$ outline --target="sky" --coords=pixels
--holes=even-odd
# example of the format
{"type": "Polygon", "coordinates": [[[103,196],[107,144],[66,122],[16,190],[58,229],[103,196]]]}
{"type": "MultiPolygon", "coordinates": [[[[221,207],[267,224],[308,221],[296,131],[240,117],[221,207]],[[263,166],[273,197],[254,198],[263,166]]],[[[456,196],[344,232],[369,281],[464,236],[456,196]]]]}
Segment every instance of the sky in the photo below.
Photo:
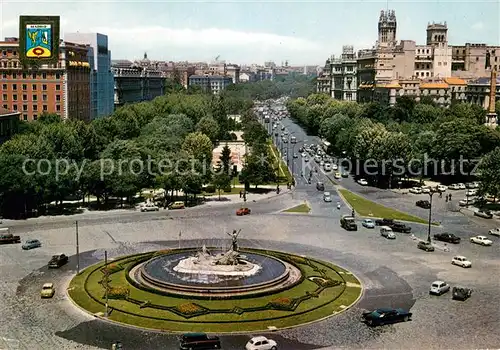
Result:
{"type": "Polygon", "coordinates": [[[18,36],[20,15],[59,15],[61,19],[61,38],[67,32],[98,32],[108,35],[113,59],[141,59],[146,51],[149,59],[173,61],[213,61],[218,55],[220,60],[238,64],[262,64],[266,61],[273,61],[279,64],[287,60],[291,66],[308,65],[323,65],[327,58],[341,53],[343,45],[353,45],[355,50],[372,47],[377,39],[377,25],[380,11],[388,8],[395,10],[398,23],[397,39],[414,40],[419,44],[425,44],[427,22],[447,22],[449,43],[460,46],[467,42],[500,45],[500,2],[496,0],[437,1],[433,0],[405,0],[380,2],[367,0],[293,1],[180,1],[156,0],[133,1],[125,0],[118,1],[84,0],[59,1],[41,0],[24,1],[0,0],[0,38],[18,36]]]}

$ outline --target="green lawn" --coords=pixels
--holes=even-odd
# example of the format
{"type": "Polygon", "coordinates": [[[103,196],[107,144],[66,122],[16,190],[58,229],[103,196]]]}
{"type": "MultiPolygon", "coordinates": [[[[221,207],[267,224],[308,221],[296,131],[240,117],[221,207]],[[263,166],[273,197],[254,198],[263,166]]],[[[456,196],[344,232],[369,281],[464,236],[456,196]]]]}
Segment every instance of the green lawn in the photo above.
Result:
{"type": "MultiPolygon", "coordinates": [[[[222,190],[220,191],[221,196],[235,194],[239,194],[240,192],[241,191],[245,189],[242,187],[231,187],[231,191],[230,192],[226,192],[222,190]]],[[[214,193],[210,193],[203,191],[202,194],[203,195],[207,197],[213,196],[217,196],[219,195],[219,191],[217,189],[214,193]]]]}
{"type": "Polygon", "coordinates": [[[386,218],[397,220],[413,222],[420,223],[428,223],[428,221],[419,217],[408,214],[382,205],[376,203],[365,198],[355,194],[345,189],[339,189],[339,191],[352,208],[361,216],[369,217],[386,218]]]}
{"type": "Polygon", "coordinates": [[[308,205],[304,203],[294,207],[288,209],[283,212],[300,213],[309,213],[311,209],[308,205]]]}
{"type": "MultiPolygon", "coordinates": [[[[280,179],[283,179],[280,184],[285,184],[294,182],[291,180],[293,180],[292,176],[285,161],[279,156],[279,152],[274,144],[270,142],[269,145],[271,154],[274,158],[273,162],[273,166],[275,169],[278,168],[278,175],[280,179]]],[[[294,155],[289,155],[290,158],[294,155]]]]}
{"type": "MultiPolygon", "coordinates": [[[[350,282],[349,285],[342,284],[338,286],[326,288],[318,296],[302,302],[294,311],[283,311],[270,309],[259,311],[248,311],[241,314],[213,312],[191,318],[186,318],[166,310],[149,307],[142,308],[126,300],[109,300],[109,306],[114,309],[109,317],[112,320],[142,327],[173,331],[189,331],[194,329],[207,332],[232,332],[266,330],[268,326],[274,326],[278,328],[285,328],[331,316],[333,312],[342,312],[342,305],[349,305],[356,301],[361,293],[361,287],[355,277],[336,273],[343,270],[329,263],[310,260],[312,265],[300,263],[300,267],[305,276],[319,276],[318,268],[330,279],[350,282]]],[[[202,307],[214,310],[232,309],[236,307],[245,308],[262,306],[278,298],[285,298],[294,299],[315,291],[319,286],[306,278],[299,284],[287,290],[266,296],[251,297],[246,299],[220,300],[197,300],[172,296],[162,296],[136,288],[127,282],[124,269],[110,275],[110,286],[115,287],[126,286],[130,291],[130,297],[136,300],[144,301],[161,306],[171,307],[193,302],[202,307]]],[[[69,295],[77,304],[93,313],[104,312],[103,300],[104,289],[100,282],[104,276],[100,270],[103,263],[89,267],[70,282],[69,295]],[[99,302],[90,297],[90,295],[99,300],[99,302]],[[86,291],[83,284],[87,286],[86,291]]],[[[126,261],[122,266],[135,263],[126,261]]],[[[112,264],[117,264],[121,260],[115,260],[112,264]]]]}

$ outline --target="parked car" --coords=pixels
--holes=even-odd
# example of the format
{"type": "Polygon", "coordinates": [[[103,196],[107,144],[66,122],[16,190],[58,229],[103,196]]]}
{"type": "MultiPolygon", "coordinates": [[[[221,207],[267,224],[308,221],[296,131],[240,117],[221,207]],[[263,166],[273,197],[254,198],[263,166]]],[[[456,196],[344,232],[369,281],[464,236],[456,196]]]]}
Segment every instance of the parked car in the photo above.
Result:
{"type": "Polygon", "coordinates": [[[466,189],[466,185],[463,183],[459,183],[458,185],[459,189],[466,189]]]}
{"type": "Polygon", "coordinates": [[[343,176],[338,172],[336,172],[334,175],[335,179],[339,179],[343,176]]]}
{"type": "Polygon", "coordinates": [[[384,219],[379,219],[375,220],[375,224],[378,226],[389,226],[393,224],[394,222],[394,220],[392,219],[382,218],[384,219]]]}
{"type": "Polygon", "coordinates": [[[492,229],[487,232],[491,235],[497,236],[500,236],[500,228],[494,228],[496,229],[492,229]]]}
{"type": "Polygon", "coordinates": [[[340,221],[340,226],[346,230],[349,231],[357,231],[357,225],[355,221],[355,218],[349,215],[343,215],[340,221]]]}
{"type": "Polygon", "coordinates": [[[271,339],[269,339],[263,336],[258,336],[254,337],[248,341],[245,347],[246,350],[277,350],[277,342],[271,339]]]}
{"type": "Polygon", "coordinates": [[[362,222],[362,226],[366,228],[375,228],[375,224],[373,220],[371,219],[364,219],[362,222]]]}
{"type": "Polygon", "coordinates": [[[330,192],[324,192],[323,195],[323,200],[326,202],[331,202],[332,200],[330,192]]]}
{"type": "Polygon", "coordinates": [[[409,192],[415,194],[420,194],[422,193],[422,189],[418,187],[414,187],[410,189],[409,192]]]}
{"type": "Polygon", "coordinates": [[[430,209],[431,205],[429,201],[427,200],[420,200],[416,202],[416,206],[420,207],[424,209],[430,209]]]}
{"type": "Polygon", "coordinates": [[[159,211],[159,207],[151,203],[148,203],[140,207],[140,211],[143,212],[155,211],[159,211]]]}
{"type": "Polygon", "coordinates": [[[363,186],[367,186],[368,184],[367,180],[365,179],[361,179],[357,181],[358,183],[359,184],[363,186]]]}
{"type": "Polygon", "coordinates": [[[58,255],[53,255],[48,264],[48,267],[51,268],[58,268],[68,263],[68,257],[64,254],[56,254],[58,255]]]}
{"type": "Polygon", "coordinates": [[[432,283],[430,289],[429,294],[437,295],[441,295],[449,291],[450,289],[450,285],[443,281],[436,281],[432,283]]]}
{"type": "Polygon", "coordinates": [[[468,189],[466,192],[466,196],[476,196],[477,194],[477,190],[475,189],[468,189]]]}
{"type": "Polygon", "coordinates": [[[447,187],[443,185],[438,185],[436,188],[438,192],[445,192],[447,189],[447,187]]]}
{"type": "Polygon", "coordinates": [[[454,256],[451,263],[454,265],[460,266],[464,268],[470,268],[472,265],[470,261],[464,256],[454,256]]]}
{"type": "Polygon", "coordinates": [[[429,186],[423,186],[421,187],[422,193],[426,194],[429,193],[430,193],[431,189],[431,187],[429,186]]]}
{"type": "Polygon", "coordinates": [[[461,239],[453,234],[447,233],[438,233],[440,234],[436,234],[433,236],[435,240],[441,241],[449,243],[456,244],[460,243],[461,239]]]}
{"type": "Polygon", "coordinates": [[[388,239],[395,239],[396,237],[391,227],[387,226],[381,226],[380,230],[381,236],[382,236],[388,239]]]}
{"type": "Polygon", "coordinates": [[[184,209],[185,207],[185,203],[181,201],[175,201],[177,202],[170,203],[168,207],[168,209],[172,210],[173,209],[184,209]]]}
{"type": "Polygon", "coordinates": [[[204,333],[186,333],[181,336],[180,341],[180,349],[183,350],[220,349],[221,347],[221,343],[219,337],[215,336],[209,336],[204,333]]]}
{"type": "Polygon", "coordinates": [[[485,246],[491,246],[493,242],[486,237],[487,236],[481,236],[481,235],[479,236],[471,237],[470,240],[471,243],[473,243],[485,246]]]}
{"type": "Polygon", "coordinates": [[[241,208],[236,211],[236,215],[238,216],[242,216],[251,214],[251,210],[249,208],[243,207],[245,208],[241,208]]]}
{"type": "Polygon", "coordinates": [[[459,190],[460,188],[459,184],[453,184],[449,186],[449,189],[454,190],[459,190]]]}
{"type": "Polygon", "coordinates": [[[316,185],[317,190],[322,191],[326,190],[325,189],[324,183],[320,182],[317,182],[316,185]]]}
{"type": "Polygon", "coordinates": [[[474,212],[474,216],[476,216],[487,219],[491,219],[493,218],[493,214],[488,210],[479,210],[474,212]]]}
{"type": "Polygon", "coordinates": [[[298,154],[296,153],[294,153],[293,156],[294,159],[298,158],[298,154]]]}
{"type": "Polygon", "coordinates": [[[407,310],[400,308],[380,308],[373,311],[363,312],[362,317],[362,321],[371,326],[381,326],[387,324],[404,321],[405,322],[411,320],[412,313],[407,310]]]}
{"type": "Polygon", "coordinates": [[[22,249],[24,250],[28,250],[36,248],[41,247],[41,243],[40,241],[36,239],[31,239],[33,240],[28,240],[22,245],[22,249]]]}
{"type": "Polygon", "coordinates": [[[464,206],[471,205],[475,204],[476,200],[472,198],[465,198],[459,201],[459,206],[464,206]]]}
{"type": "Polygon", "coordinates": [[[55,293],[55,289],[53,283],[44,283],[41,290],[41,298],[51,298],[53,297],[55,293]]]}
{"type": "Polygon", "coordinates": [[[464,287],[458,286],[457,286],[453,288],[452,293],[452,299],[455,300],[465,301],[466,299],[470,298],[472,293],[472,289],[464,287]]]}
{"type": "Polygon", "coordinates": [[[391,224],[390,226],[394,232],[407,233],[411,233],[411,227],[399,222],[393,222],[392,226],[391,224]]]}
{"type": "Polygon", "coordinates": [[[425,241],[421,241],[417,243],[417,248],[423,250],[427,252],[434,252],[435,250],[434,245],[433,247],[432,243],[425,241]]]}
{"type": "Polygon", "coordinates": [[[345,172],[341,172],[343,173],[341,174],[343,178],[346,178],[350,175],[348,173],[344,171],[345,172]]]}

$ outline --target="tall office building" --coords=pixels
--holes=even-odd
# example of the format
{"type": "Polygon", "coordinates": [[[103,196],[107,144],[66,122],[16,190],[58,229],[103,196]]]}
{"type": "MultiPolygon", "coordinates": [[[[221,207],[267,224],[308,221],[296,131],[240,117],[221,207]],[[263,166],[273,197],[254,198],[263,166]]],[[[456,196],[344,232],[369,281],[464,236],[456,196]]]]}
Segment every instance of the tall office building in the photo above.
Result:
{"type": "Polygon", "coordinates": [[[108,39],[107,35],[96,33],[65,33],[65,40],[76,43],[83,44],[88,44],[93,49],[89,51],[89,61],[91,65],[92,72],[91,77],[91,90],[92,118],[96,118],[106,116],[112,114],[114,110],[114,80],[113,73],[111,69],[111,53],[108,48],[108,39]]]}

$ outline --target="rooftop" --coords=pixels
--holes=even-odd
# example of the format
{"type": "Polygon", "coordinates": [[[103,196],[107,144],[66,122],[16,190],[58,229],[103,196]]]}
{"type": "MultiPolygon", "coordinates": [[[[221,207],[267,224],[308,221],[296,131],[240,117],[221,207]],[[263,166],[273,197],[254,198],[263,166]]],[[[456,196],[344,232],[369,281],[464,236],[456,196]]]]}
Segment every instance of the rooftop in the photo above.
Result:
{"type": "Polygon", "coordinates": [[[0,107],[0,117],[14,115],[18,115],[21,113],[18,111],[11,111],[2,107],[0,107]]]}
{"type": "Polygon", "coordinates": [[[449,77],[444,79],[445,82],[450,85],[467,85],[467,82],[465,80],[455,77],[449,77]]]}
{"type": "Polygon", "coordinates": [[[445,82],[424,82],[420,84],[420,88],[423,89],[445,89],[449,88],[449,85],[445,82]]]}
{"type": "MultiPolygon", "coordinates": [[[[469,84],[474,85],[490,85],[490,77],[482,77],[480,78],[479,78],[470,82],[469,84]]],[[[497,86],[500,86],[500,76],[497,76],[496,83],[497,81],[497,86]]]]}

